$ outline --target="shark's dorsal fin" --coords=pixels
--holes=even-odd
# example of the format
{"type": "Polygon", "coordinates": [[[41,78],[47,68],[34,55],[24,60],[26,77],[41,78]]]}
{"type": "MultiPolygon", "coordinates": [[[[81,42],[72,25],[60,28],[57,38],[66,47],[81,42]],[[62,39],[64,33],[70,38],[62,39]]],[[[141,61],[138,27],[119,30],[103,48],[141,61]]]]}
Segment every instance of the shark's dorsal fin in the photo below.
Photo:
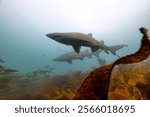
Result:
{"type": "Polygon", "coordinates": [[[75,45],[72,46],[75,51],[75,52],[79,54],[81,46],[75,45]]]}
{"type": "Polygon", "coordinates": [[[92,37],[92,33],[88,33],[88,35],[92,37]]]}

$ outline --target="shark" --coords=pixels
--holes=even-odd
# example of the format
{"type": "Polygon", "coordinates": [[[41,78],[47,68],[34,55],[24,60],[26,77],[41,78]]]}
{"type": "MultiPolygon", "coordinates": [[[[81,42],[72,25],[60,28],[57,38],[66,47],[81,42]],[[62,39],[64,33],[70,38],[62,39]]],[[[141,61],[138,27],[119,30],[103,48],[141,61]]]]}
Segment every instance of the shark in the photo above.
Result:
{"type": "Polygon", "coordinates": [[[115,45],[111,46],[107,46],[112,54],[115,55],[119,56],[116,54],[116,50],[117,51],[125,47],[128,47],[128,45],[115,45]]]}
{"type": "Polygon", "coordinates": [[[92,55],[91,54],[88,50],[84,50],[86,51],[82,51],[78,54],[74,51],[68,52],[54,59],[53,60],[53,61],[62,62],[66,62],[70,64],[72,64],[72,61],[75,60],[82,60],[86,57],[91,58],[92,55]]]}
{"type": "MultiPolygon", "coordinates": [[[[100,49],[99,49],[95,52],[91,52],[87,49],[84,51],[80,51],[80,53],[79,54],[74,51],[68,52],[61,55],[54,59],[53,60],[53,61],[62,62],[66,62],[70,64],[72,64],[72,61],[75,60],[79,59],[80,60],[84,60],[85,57],[90,58],[91,60],[92,56],[97,56],[95,57],[99,58],[99,54],[104,50],[100,49]]],[[[126,45],[115,45],[113,46],[108,46],[108,48],[112,50],[113,54],[116,55],[116,51],[120,50],[122,48],[128,46],[126,45]]]]}
{"type": "Polygon", "coordinates": [[[108,50],[109,50],[106,45],[105,46],[103,41],[99,41],[94,38],[93,39],[92,33],[86,34],[77,32],[73,32],[61,33],[55,32],[57,33],[50,33],[46,34],[46,36],[58,42],[63,44],[72,46],[75,52],[78,53],[80,52],[81,46],[90,47],[92,52],[96,52],[98,49],[102,49],[103,50],[108,54],[108,50]]]}
{"type": "Polygon", "coordinates": [[[90,47],[93,54],[94,55],[98,57],[98,55],[102,50],[106,53],[109,54],[109,50],[113,55],[116,55],[116,51],[124,47],[126,47],[129,45],[121,45],[107,46],[105,45],[103,40],[99,41],[94,38],[93,39],[92,33],[85,34],[83,33],[73,32],[61,33],[55,32],[57,33],[50,33],[46,34],[46,36],[58,42],[63,44],[72,46],[75,52],[79,54],[81,47],[82,46],[90,47]]]}
{"type": "MultiPolygon", "coordinates": [[[[116,52],[121,49],[125,47],[128,47],[128,45],[114,45],[112,46],[107,46],[107,47],[110,51],[112,54],[116,56],[117,55],[120,59],[119,54],[118,56],[116,52]]],[[[104,50],[101,49],[99,49],[95,52],[91,53],[88,53],[95,56],[98,58],[100,53],[104,50]]]]}

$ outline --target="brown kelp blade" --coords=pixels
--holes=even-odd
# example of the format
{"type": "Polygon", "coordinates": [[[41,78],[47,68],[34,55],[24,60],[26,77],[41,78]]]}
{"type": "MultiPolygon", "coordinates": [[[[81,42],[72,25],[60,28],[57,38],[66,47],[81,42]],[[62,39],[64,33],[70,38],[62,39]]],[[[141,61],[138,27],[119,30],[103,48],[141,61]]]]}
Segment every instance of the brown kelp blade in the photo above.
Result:
{"type": "Polygon", "coordinates": [[[141,46],[139,50],[135,53],[130,55],[128,55],[119,59],[115,62],[112,64],[106,65],[97,69],[89,74],[90,75],[86,77],[81,86],[78,90],[74,98],[73,99],[79,100],[83,99],[88,100],[108,99],[108,95],[110,80],[111,74],[115,65],[124,64],[130,64],[134,63],[139,62],[146,59],[150,54],[150,41],[148,35],[148,31],[147,29],[142,27],[140,30],[143,35],[141,42],[141,46]]]}

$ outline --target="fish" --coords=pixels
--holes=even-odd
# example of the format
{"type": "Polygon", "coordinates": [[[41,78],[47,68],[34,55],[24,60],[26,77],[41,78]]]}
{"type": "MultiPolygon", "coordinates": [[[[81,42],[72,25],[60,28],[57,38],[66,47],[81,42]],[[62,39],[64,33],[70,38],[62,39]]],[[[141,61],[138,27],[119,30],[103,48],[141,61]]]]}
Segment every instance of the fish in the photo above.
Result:
{"type": "MultiPolygon", "coordinates": [[[[125,47],[128,47],[128,45],[115,45],[113,46],[107,46],[108,50],[114,55],[119,57],[119,58],[121,57],[117,54],[116,53],[117,51],[125,47]]],[[[91,53],[91,55],[93,55],[97,57],[98,58],[99,58],[99,54],[104,50],[101,49],[99,49],[95,52],[91,53]]]]}
{"type": "Polygon", "coordinates": [[[1,63],[5,63],[5,61],[1,59],[0,60],[1,63]]]}
{"type": "Polygon", "coordinates": [[[18,71],[14,69],[10,69],[9,68],[5,69],[5,72],[9,73],[18,72],[18,71]]]}
{"type": "MultiPolygon", "coordinates": [[[[72,60],[78,59],[82,60],[86,57],[90,58],[91,60],[92,56],[97,56],[95,57],[99,58],[99,54],[104,50],[100,49],[99,49],[95,52],[89,52],[87,48],[85,51],[82,51],[78,54],[74,51],[69,52],[62,55],[54,59],[53,60],[53,61],[62,62],[66,62],[70,64],[72,64],[72,60]]],[[[112,52],[114,55],[120,56],[116,54],[116,51],[128,45],[116,45],[114,46],[108,46],[109,50],[110,48],[112,52]]]]}
{"type": "Polygon", "coordinates": [[[74,60],[78,60],[76,59],[81,60],[82,60],[86,57],[91,58],[92,54],[87,50],[83,51],[82,51],[78,54],[74,51],[68,52],[54,59],[53,60],[53,61],[62,62],[66,62],[70,64],[72,64],[73,59],[74,60]]]}
{"type": "Polygon", "coordinates": [[[86,57],[91,59],[93,54],[92,53],[87,50],[89,49],[84,50],[86,51],[82,51],[79,53],[80,57],[84,59],[86,57]]]}
{"type": "Polygon", "coordinates": [[[113,46],[107,46],[110,51],[113,55],[115,55],[120,56],[116,54],[116,50],[117,51],[125,47],[128,47],[128,45],[115,45],[113,46]]]}
{"type": "Polygon", "coordinates": [[[0,73],[1,75],[5,75],[18,72],[17,70],[8,68],[4,67],[6,66],[1,66],[0,64],[0,73]]]}
{"type": "Polygon", "coordinates": [[[73,32],[61,33],[55,32],[57,33],[50,33],[46,34],[46,36],[58,42],[63,44],[72,46],[75,52],[78,53],[80,52],[81,46],[90,47],[92,52],[96,52],[99,48],[103,50],[108,54],[108,49],[103,43],[103,41],[99,41],[92,37],[92,33],[86,34],[77,32],[73,32]]]}
{"type": "Polygon", "coordinates": [[[116,51],[124,47],[126,47],[129,45],[119,45],[109,46],[105,45],[103,40],[99,41],[94,38],[93,39],[92,33],[87,34],[75,32],[69,32],[67,33],[50,33],[46,34],[46,36],[60,43],[67,45],[71,45],[73,48],[75,52],[79,54],[81,47],[81,46],[90,47],[93,54],[94,55],[98,57],[99,57],[99,53],[101,52],[102,49],[105,53],[109,54],[109,52],[107,51],[109,51],[114,55],[116,55],[116,51]]]}

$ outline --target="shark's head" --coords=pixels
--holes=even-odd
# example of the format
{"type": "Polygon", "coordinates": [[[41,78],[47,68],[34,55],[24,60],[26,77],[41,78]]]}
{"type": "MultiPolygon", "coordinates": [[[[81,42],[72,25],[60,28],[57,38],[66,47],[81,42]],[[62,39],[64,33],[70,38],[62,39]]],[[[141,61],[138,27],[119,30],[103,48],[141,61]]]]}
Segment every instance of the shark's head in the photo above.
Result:
{"type": "Polygon", "coordinates": [[[47,34],[46,35],[46,36],[54,40],[58,40],[61,36],[60,33],[49,33],[47,34]]]}
{"type": "Polygon", "coordinates": [[[54,40],[63,44],[70,45],[72,45],[73,41],[71,41],[72,37],[71,39],[70,34],[64,33],[49,33],[47,34],[46,35],[46,36],[54,40]]]}

